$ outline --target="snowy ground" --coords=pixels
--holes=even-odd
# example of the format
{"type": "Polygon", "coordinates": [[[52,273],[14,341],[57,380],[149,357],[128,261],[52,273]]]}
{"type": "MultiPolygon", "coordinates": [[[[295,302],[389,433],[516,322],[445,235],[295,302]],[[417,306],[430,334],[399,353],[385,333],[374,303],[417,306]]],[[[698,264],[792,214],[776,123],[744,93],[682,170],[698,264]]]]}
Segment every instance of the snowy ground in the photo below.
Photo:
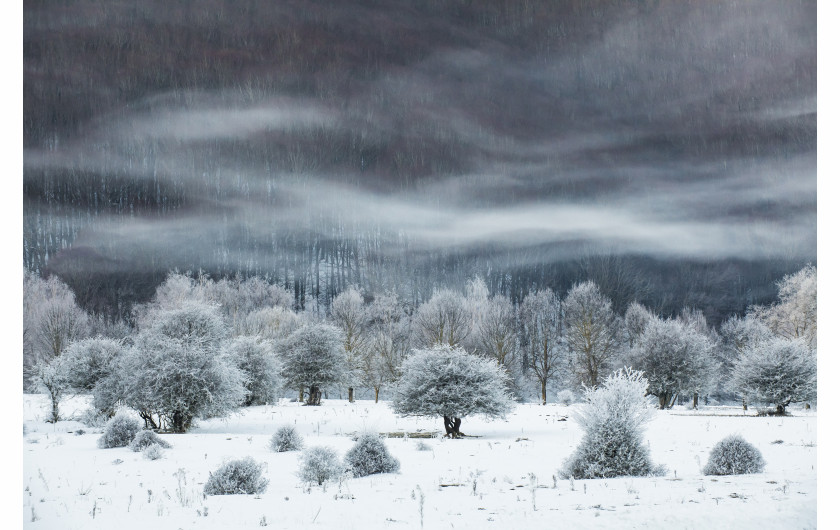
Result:
{"type": "MultiPolygon", "coordinates": [[[[352,479],[307,491],[296,476],[299,453],[271,453],[267,447],[270,435],[283,423],[294,423],[308,446],[322,445],[334,448],[342,455],[352,446],[351,433],[364,430],[389,431],[442,430],[442,420],[395,418],[386,402],[325,400],[322,407],[307,407],[285,401],[276,406],[251,408],[226,420],[204,420],[188,434],[162,436],[173,445],[160,460],[150,461],[126,448],[97,449],[100,432],[73,421],[45,424],[45,398],[26,395],[23,400],[23,528],[44,529],[174,529],[287,528],[396,529],[483,528],[627,528],[700,529],[745,528],[776,529],[815,528],[817,523],[817,413],[796,410],[791,418],[744,417],[739,409],[715,407],[696,412],[679,409],[659,412],[647,431],[652,457],[670,470],[665,477],[567,481],[555,478],[559,467],[581,439],[581,432],[569,416],[572,406],[522,404],[504,420],[486,421],[478,417],[465,418],[461,430],[478,438],[424,440],[431,450],[419,451],[415,439],[386,439],[385,444],[402,465],[400,473],[352,479]],[[203,497],[202,487],[209,474],[226,459],[250,456],[265,464],[269,486],[265,494],[203,497]],[[711,448],[719,439],[736,432],[758,447],[768,464],[762,474],[712,478],[700,474],[711,448]]],[[[86,406],[84,398],[75,398],[61,407],[65,417],[80,413],[86,406]]]]}

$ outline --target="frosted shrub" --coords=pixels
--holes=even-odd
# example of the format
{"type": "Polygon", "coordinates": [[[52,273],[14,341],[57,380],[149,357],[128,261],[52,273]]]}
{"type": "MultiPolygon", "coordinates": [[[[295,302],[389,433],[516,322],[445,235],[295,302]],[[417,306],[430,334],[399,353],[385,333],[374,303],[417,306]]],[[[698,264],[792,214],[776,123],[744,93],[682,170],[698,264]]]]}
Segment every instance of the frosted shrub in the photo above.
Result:
{"type": "Polygon", "coordinates": [[[729,475],[755,473],[759,473],[764,470],[765,462],[758,449],[738,435],[730,435],[717,443],[710,453],[708,462],[703,469],[704,475],[729,475]]]}
{"type": "Polygon", "coordinates": [[[129,445],[132,441],[137,433],[141,430],[141,423],[136,419],[124,414],[119,414],[114,417],[106,424],[103,435],[98,439],[98,447],[103,448],[125,447],[129,445]]]}
{"type": "Polygon", "coordinates": [[[151,446],[157,446],[161,448],[171,448],[171,445],[160,437],[153,431],[149,430],[141,430],[133,438],[129,446],[130,449],[135,452],[140,452],[151,446]]]}
{"type": "Polygon", "coordinates": [[[143,455],[145,459],[152,460],[157,460],[163,457],[163,451],[160,445],[153,444],[146,447],[143,451],[143,455]]]}
{"type": "Polygon", "coordinates": [[[353,476],[360,477],[380,473],[394,473],[399,470],[400,464],[389,452],[383,441],[375,433],[366,433],[361,435],[356,443],[348,452],[345,457],[345,461],[353,476]]]}
{"type": "Polygon", "coordinates": [[[338,479],[343,473],[344,469],[338,459],[334,450],[326,447],[314,447],[309,449],[302,455],[301,464],[298,475],[303,482],[310,484],[314,484],[321,485],[329,481],[338,479]]]}
{"type": "Polygon", "coordinates": [[[300,450],[303,446],[303,440],[292,425],[283,425],[273,434],[268,447],[275,452],[282,452],[300,450]]]}
{"type": "Polygon", "coordinates": [[[585,406],[574,417],[584,430],[584,437],[577,449],[564,465],[562,472],[564,477],[583,478],[606,478],[622,476],[641,476],[665,472],[650,461],[649,451],[642,438],[644,424],[650,420],[652,412],[645,399],[647,381],[641,372],[626,369],[613,373],[599,388],[586,388],[584,395],[585,406]]]}
{"type": "Polygon", "coordinates": [[[262,476],[263,466],[259,464],[250,456],[242,459],[229,461],[220,466],[215,473],[211,473],[204,487],[204,494],[209,495],[254,494],[263,493],[267,488],[268,480],[262,476]]]}
{"type": "Polygon", "coordinates": [[[83,410],[81,414],[76,419],[87,427],[92,428],[102,427],[107,423],[108,419],[107,414],[92,406],[83,410]]]}
{"type": "Polygon", "coordinates": [[[571,390],[565,389],[558,392],[557,397],[557,401],[563,405],[568,406],[572,404],[575,400],[574,394],[571,390]]]}

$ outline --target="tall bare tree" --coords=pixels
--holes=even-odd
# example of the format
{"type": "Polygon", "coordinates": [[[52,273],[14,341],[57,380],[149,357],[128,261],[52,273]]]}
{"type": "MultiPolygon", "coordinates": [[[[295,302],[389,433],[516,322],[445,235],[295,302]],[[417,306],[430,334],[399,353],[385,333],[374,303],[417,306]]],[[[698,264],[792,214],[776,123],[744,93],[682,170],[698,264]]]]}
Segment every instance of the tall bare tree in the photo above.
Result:
{"type": "Polygon", "coordinates": [[[619,353],[622,342],[622,330],[621,321],[613,311],[610,300],[602,294],[595,282],[587,281],[576,285],[570,290],[561,305],[564,341],[570,354],[570,366],[577,383],[583,383],[591,387],[597,386],[611,364],[612,359],[619,353]]]}
{"type": "Polygon", "coordinates": [[[520,316],[529,366],[540,384],[542,405],[547,403],[547,384],[559,374],[564,356],[560,343],[561,337],[561,328],[560,305],[555,295],[550,288],[527,294],[520,307],[520,316]]]}

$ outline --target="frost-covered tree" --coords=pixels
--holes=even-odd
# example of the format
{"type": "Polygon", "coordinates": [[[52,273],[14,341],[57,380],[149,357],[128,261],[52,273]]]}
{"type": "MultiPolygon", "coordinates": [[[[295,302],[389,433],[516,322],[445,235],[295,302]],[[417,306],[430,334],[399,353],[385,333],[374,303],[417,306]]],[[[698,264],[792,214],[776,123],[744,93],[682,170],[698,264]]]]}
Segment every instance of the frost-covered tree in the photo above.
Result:
{"type": "Polygon", "coordinates": [[[816,349],[817,345],[817,272],[815,266],[809,265],[799,271],[784,277],[778,284],[778,302],[769,306],[750,307],[750,315],[764,323],[774,334],[780,337],[790,339],[802,339],[811,349],[816,349]]]}
{"type": "Polygon", "coordinates": [[[730,385],[734,391],[741,392],[759,401],[775,405],[777,414],[784,415],[786,407],[792,402],[804,401],[816,398],[817,378],[817,366],[815,353],[809,346],[805,339],[786,339],[777,337],[768,341],[748,346],[734,364],[730,385]]]}
{"type": "MultiPolygon", "coordinates": [[[[731,380],[733,368],[735,363],[747,349],[755,347],[773,338],[773,333],[767,326],[757,319],[750,315],[743,317],[735,315],[725,321],[720,327],[720,340],[715,351],[715,358],[719,365],[721,375],[719,382],[721,390],[732,390],[731,380]]],[[[735,390],[742,399],[744,411],[747,407],[747,396],[741,392],[735,390]]]]}
{"type": "Polygon", "coordinates": [[[115,369],[115,364],[125,348],[122,342],[117,340],[99,336],[94,338],[88,338],[72,343],[67,347],[62,355],[66,362],[68,383],[76,392],[92,392],[100,381],[112,374],[115,369]]]}
{"type": "Polygon", "coordinates": [[[626,368],[612,374],[598,387],[585,387],[583,407],[573,415],[585,433],[583,439],[571,457],[565,463],[562,471],[567,476],[575,478],[607,478],[621,476],[643,476],[662,473],[662,469],[652,463],[647,445],[643,441],[644,425],[652,419],[652,410],[645,399],[648,383],[642,372],[626,368]]]}
{"type": "Polygon", "coordinates": [[[481,320],[475,330],[477,349],[477,353],[495,360],[499,366],[512,367],[518,346],[518,338],[516,332],[516,317],[515,310],[509,299],[500,294],[488,300],[483,312],[481,320]]]}
{"type": "Polygon", "coordinates": [[[223,345],[227,356],[236,362],[239,369],[243,372],[245,379],[245,396],[243,404],[249,406],[276,402],[279,397],[283,383],[280,373],[280,362],[273,350],[272,345],[258,336],[237,336],[223,345]]]}
{"type": "MultiPolygon", "coordinates": [[[[363,358],[365,353],[367,338],[365,326],[368,319],[365,310],[363,297],[357,288],[351,287],[336,296],[332,302],[331,313],[334,324],[341,330],[343,347],[347,360],[349,380],[354,384],[362,378],[363,364],[363,358]]],[[[348,401],[354,402],[354,386],[349,386],[348,391],[348,401]]]]}
{"type": "Polygon", "coordinates": [[[547,383],[558,376],[565,356],[561,344],[561,314],[559,302],[551,289],[543,289],[536,292],[529,293],[524,299],[520,307],[520,319],[523,331],[523,343],[527,357],[528,364],[540,385],[542,405],[547,403],[547,383]]]}
{"type": "Polygon", "coordinates": [[[512,399],[505,389],[507,376],[504,370],[493,361],[466,352],[461,348],[440,345],[429,349],[417,350],[403,362],[402,375],[394,385],[392,407],[396,413],[405,416],[432,416],[443,417],[447,436],[454,438],[463,436],[460,430],[461,418],[473,414],[480,414],[490,417],[501,417],[512,409],[512,399]]]}
{"type": "Polygon", "coordinates": [[[250,335],[259,335],[264,338],[271,341],[276,345],[287,338],[296,330],[303,325],[302,319],[291,309],[281,306],[273,306],[255,310],[251,312],[246,316],[242,333],[250,335]]]}
{"type": "Polygon", "coordinates": [[[320,405],[321,391],[325,386],[345,382],[347,378],[347,361],[342,345],[341,331],[334,326],[326,324],[317,324],[313,325],[305,325],[293,333],[281,346],[281,374],[289,387],[296,388],[302,387],[308,389],[307,405],[320,405]]]}
{"type": "Polygon", "coordinates": [[[36,390],[46,395],[50,402],[50,411],[47,421],[54,423],[60,420],[60,414],[59,407],[61,401],[72,388],[67,377],[67,365],[66,360],[61,355],[47,360],[41,361],[36,367],[33,381],[36,390]]]}
{"type": "Polygon", "coordinates": [[[419,335],[419,343],[426,348],[437,345],[447,345],[453,347],[461,345],[470,334],[471,315],[465,298],[454,291],[443,289],[435,292],[430,299],[419,307],[415,315],[416,328],[419,335]]]}
{"type": "Polygon", "coordinates": [[[250,313],[261,308],[272,307],[281,307],[291,310],[294,302],[294,296],[281,285],[271,284],[263,278],[253,277],[244,280],[238,275],[234,277],[222,279],[216,282],[206,282],[204,289],[206,299],[218,305],[221,314],[228,324],[234,334],[246,333],[244,329],[246,317],[250,313]]]}
{"type": "Polygon", "coordinates": [[[634,301],[630,304],[625,312],[624,321],[624,327],[627,338],[628,345],[630,348],[634,347],[645,330],[648,323],[658,318],[651,311],[639,303],[634,301]]]}
{"type": "Polygon", "coordinates": [[[89,316],[75,304],[75,296],[69,288],[54,275],[45,280],[30,272],[26,272],[24,276],[23,295],[23,353],[24,389],[31,389],[30,385],[39,365],[49,361],[60,354],[72,342],[86,337],[89,331],[89,316]]]}
{"type": "Polygon", "coordinates": [[[380,391],[386,385],[396,380],[401,363],[410,350],[410,336],[411,332],[410,319],[407,315],[405,309],[396,294],[392,292],[376,295],[368,310],[368,339],[362,360],[362,379],[364,384],[373,388],[376,402],[378,402],[380,391]]]}
{"type": "Polygon", "coordinates": [[[720,335],[712,328],[708,324],[704,314],[699,310],[685,307],[676,318],[682,325],[707,338],[709,349],[701,351],[704,357],[698,361],[704,368],[705,377],[698,377],[693,380],[693,408],[697,409],[700,394],[709,392],[714,389],[722,376],[716,355],[721,341],[720,335]]]}
{"type": "Polygon", "coordinates": [[[714,374],[714,366],[712,360],[712,345],[707,337],[679,321],[654,319],[649,322],[630,354],[633,367],[644,372],[649,383],[648,392],[659,398],[660,408],[671,407],[676,396],[683,394],[691,395],[707,387],[711,381],[710,376],[714,374]]]}
{"type": "Polygon", "coordinates": [[[576,384],[581,383],[594,387],[599,383],[605,369],[610,367],[615,356],[619,353],[622,343],[622,327],[620,318],[613,312],[610,300],[602,294],[594,282],[588,281],[574,285],[567,294],[561,305],[562,315],[562,326],[564,342],[570,354],[570,364],[576,384]]]}
{"type": "Polygon", "coordinates": [[[245,376],[221,344],[227,332],[224,324],[215,307],[190,301],[177,309],[161,309],[150,312],[133,346],[122,359],[119,372],[123,375],[123,393],[126,404],[139,411],[144,420],[153,427],[168,428],[177,432],[188,430],[194,418],[224,416],[240,405],[245,397],[245,376]]]}

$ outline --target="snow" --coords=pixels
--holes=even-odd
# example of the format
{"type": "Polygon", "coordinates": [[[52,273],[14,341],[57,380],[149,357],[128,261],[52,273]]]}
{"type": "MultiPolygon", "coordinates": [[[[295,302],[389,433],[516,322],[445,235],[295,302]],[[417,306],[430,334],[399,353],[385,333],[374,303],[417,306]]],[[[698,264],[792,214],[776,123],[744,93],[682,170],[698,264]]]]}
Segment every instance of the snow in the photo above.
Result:
{"type": "MultiPolygon", "coordinates": [[[[382,432],[443,430],[443,419],[395,417],[387,402],[323,400],[321,407],[307,407],[284,400],[274,406],[251,407],[225,420],[203,420],[187,433],[160,435],[173,446],[154,462],[127,448],[98,449],[96,441],[102,432],[73,421],[46,424],[47,397],[25,394],[23,401],[23,527],[35,529],[146,529],[151,527],[217,529],[261,527],[262,521],[270,528],[341,528],[345,530],[379,528],[421,528],[421,491],[423,500],[423,528],[432,529],[471,525],[475,528],[611,528],[759,528],[763,530],[817,527],[817,412],[791,408],[791,418],[745,416],[738,407],[708,407],[695,412],[682,409],[656,412],[645,433],[653,461],[669,468],[665,477],[554,481],[558,469],[582,439],[582,431],[570,418],[576,406],[520,404],[503,421],[466,416],[461,430],[477,438],[423,440],[432,450],[417,450],[417,439],[391,438],[383,440],[391,454],[401,462],[401,472],[349,479],[308,490],[296,475],[300,452],[273,453],[268,447],[270,437],[282,423],[296,426],[307,447],[328,446],[342,457],[353,446],[352,433],[370,430],[382,432]],[[713,445],[729,434],[739,434],[759,449],[768,464],[763,474],[707,477],[700,472],[713,445]],[[248,456],[264,464],[268,487],[263,495],[202,496],[207,475],[225,461],[248,456]]],[[[81,413],[87,406],[87,396],[63,401],[61,411],[66,418],[81,413]]]]}

